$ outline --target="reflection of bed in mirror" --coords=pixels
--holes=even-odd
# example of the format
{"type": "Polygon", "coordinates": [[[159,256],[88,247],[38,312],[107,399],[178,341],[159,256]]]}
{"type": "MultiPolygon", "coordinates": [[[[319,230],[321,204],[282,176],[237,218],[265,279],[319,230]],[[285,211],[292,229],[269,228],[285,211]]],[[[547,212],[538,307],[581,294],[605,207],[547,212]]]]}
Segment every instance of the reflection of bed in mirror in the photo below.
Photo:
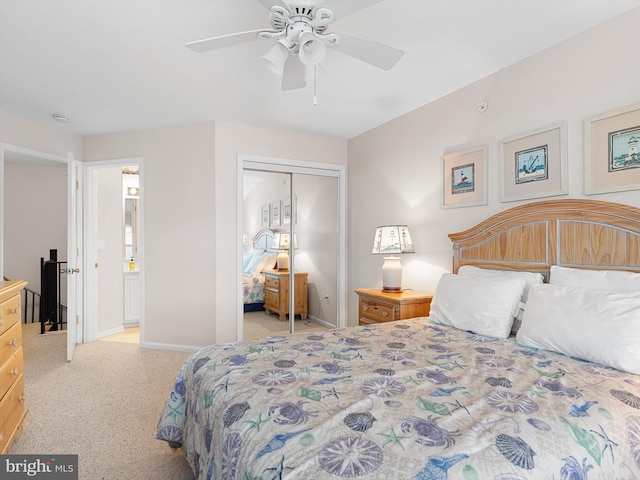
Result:
{"type": "Polygon", "coordinates": [[[264,290],[265,279],[264,270],[273,268],[275,264],[277,254],[277,250],[272,250],[272,244],[274,236],[274,232],[269,229],[262,229],[252,238],[252,248],[250,252],[244,253],[243,258],[243,296],[244,312],[258,311],[262,311],[265,299],[265,288],[264,290]]]}

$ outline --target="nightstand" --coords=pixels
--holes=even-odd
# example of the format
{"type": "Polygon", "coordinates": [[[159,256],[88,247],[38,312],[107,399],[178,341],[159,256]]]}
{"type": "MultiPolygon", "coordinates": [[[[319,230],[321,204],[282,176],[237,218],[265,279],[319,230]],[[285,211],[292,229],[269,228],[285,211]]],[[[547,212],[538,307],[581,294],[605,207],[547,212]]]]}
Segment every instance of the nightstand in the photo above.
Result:
{"type": "Polygon", "coordinates": [[[356,289],[355,291],[359,297],[359,325],[364,325],[380,323],[425,316],[429,315],[432,297],[433,296],[408,290],[397,293],[388,293],[384,292],[379,288],[371,288],[367,289],[356,289]]]}
{"type": "MultiPolygon", "coordinates": [[[[264,306],[266,313],[275,313],[279,315],[280,320],[286,320],[286,316],[289,312],[289,285],[290,271],[285,271],[269,270],[265,272],[265,302],[264,306]]],[[[306,320],[308,311],[307,302],[307,280],[308,274],[305,272],[300,272],[296,271],[294,278],[295,310],[294,314],[300,314],[303,321],[306,320]]]]}

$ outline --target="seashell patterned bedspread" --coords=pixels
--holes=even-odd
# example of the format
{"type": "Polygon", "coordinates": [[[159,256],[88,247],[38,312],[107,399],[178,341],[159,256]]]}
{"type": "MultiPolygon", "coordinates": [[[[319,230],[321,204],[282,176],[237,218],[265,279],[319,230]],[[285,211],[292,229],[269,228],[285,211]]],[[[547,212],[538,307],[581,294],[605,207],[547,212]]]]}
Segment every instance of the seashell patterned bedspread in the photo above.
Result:
{"type": "Polygon", "coordinates": [[[512,340],[498,340],[431,323],[427,317],[377,325],[334,330],[319,334],[299,334],[204,348],[190,357],[181,369],[157,427],[157,438],[182,447],[198,479],[446,479],[623,479],[640,477],[640,377],[549,352],[524,348],[512,340]]]}

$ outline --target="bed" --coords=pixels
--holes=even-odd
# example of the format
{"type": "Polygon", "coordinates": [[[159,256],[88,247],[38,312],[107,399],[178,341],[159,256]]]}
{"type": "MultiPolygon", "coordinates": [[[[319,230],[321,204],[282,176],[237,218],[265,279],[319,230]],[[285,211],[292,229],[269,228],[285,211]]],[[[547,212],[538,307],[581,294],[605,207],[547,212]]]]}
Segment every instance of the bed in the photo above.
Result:
{"type": "MultiPolygon", "coordinates": [[[[444,275],[435,293],[430,317],[379,324],[206,347],[190,357],[179,373],[158,424],[156,437],[182,449],[198,479],[328,479],[332,478],[403,479],[619,479],[640,477],[640,375],[625,370],[636,370],[640,305],[629,307],[640,290],[635,272],[640,271],[640,208],[589,200],[555,200],[527,204],[499,213],[467,231],[449,235],[453,243],[453,273],[444,275]],[[479,313],[484,307],[469,311],[474,289],[453,290],[459,301],[451,302],[447,283],[458,281],[484,289],[494,283],[500,287],[485,303],[490,304],[513,286],[525,298],[505,310],[505,315],[521,315],[522,325],[515,336],[496,337],[493,324],[480,325],[481,334],[447,324],[479,313]],[[544,340],[536,337],[534,327],[540,320],[543,334],[563,330],[568,344],[585,340],[605,352],[604,362],[619,362],[618,352],[628,353],[619,369],[524,344],[544,340]],[[561,285],[562,281],[598,283],[602,273],[606,285],[632,291],[620,292],[561,285]],[[504,272],[537,276],[553,283],[533,282],[529,284],[504,272]],[[481,278],[461,272],[478,268],[493,272],[481,278]],[[553,301],[559,291],[573,302],[553,301]],[[557,315],[567,315],[567,321],[558,321],[557,315]],[[610,305],[624,308],[610,312],[610,305]]],[[[504,304],[486,309],[490,317],[504,304]]],[[[551,346],[561,351],[565,344],[551,346]]]]}
{"type": "Polygon", "coordinates": [[[265,300],[265,277],[263,272],[265,268],[273,268],[276,259],[277,253],[272,247],[274,232],[269,229],[262,229],[253,237],[251,250],[243,254],[243,300],[244,312],[258,311],[262,311],[265,300]]]}

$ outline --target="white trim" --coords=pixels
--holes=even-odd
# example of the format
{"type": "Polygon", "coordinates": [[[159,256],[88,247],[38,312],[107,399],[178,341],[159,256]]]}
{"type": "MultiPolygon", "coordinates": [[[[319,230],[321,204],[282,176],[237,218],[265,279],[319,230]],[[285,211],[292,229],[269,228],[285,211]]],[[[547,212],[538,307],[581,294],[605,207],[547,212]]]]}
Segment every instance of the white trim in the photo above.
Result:
{"type": "MultiPolygon", "coordinates": [[[[341,328],[347,326],[346,284],[347,286],[346,269],[347,260],[346,241],[347,230],[346,225],[346,166],[339,164],[322,163],[245,154],[240,153],[237,157],[237,237],[238,245],[242,245],[243,223],[243,169],[251,169],[289,173],[294,173],[338,178],[338,234],[337,273],[337,327],[341,328]]],[[[238,279],[237,295],[238,299],[237,339],[243,339],[243,312],[242,275],[238,279]]],[[[242,267],[242,248],[238,248],[236,271],[241,273],[242,267]]],[[[293,275],[289,280],[293,281],[293,275]]]]}
{"type": "Polygon", "coordinates": [[[144,342],[141,342],[140,345],[141,348],[170,351],[192,353],[197,351],[201,349],[202,347],[172,344],[158,343],[152,342],[148,343],[144,342]]]}
{"type": "Polygon", "coordinates": [[[125,331],[124,325],[123,325],[102,331],[97,334],[96,340],[121,333],[125,331]]]}

